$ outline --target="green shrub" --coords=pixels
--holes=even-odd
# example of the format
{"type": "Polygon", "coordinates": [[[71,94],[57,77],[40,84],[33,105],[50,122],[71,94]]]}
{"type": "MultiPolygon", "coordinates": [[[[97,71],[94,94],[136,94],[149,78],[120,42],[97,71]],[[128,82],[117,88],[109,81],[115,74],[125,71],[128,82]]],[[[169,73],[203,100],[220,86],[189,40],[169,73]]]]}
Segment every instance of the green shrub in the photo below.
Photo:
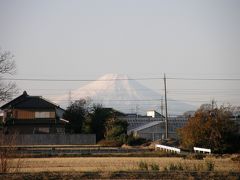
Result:
{"type": "Polygon", "coordinates": [[[122,134],[116,139],[123,144],[125,144],[127,141],[127,137],[129,137],[125,134],[122,134]]]}
{"type": "Polygon", "coordinates": [[[193,171],[202,171],[204,169],[202,164],[194,164],[193,167],[193,171]]]}
{"type": "Polygon", "coordinates": [[[178,167],[176,167],[178,166],[172,163],[168,166],[168,170],[172,171],[177,170],[178,167]]]}
{"type": "Polygon", "coordinates": [[[171,171],[180,171],[184,170],[184,169],[181,163],[178,164],[174,164],[172,163],[170,164],[164,168],[164,170],[171,171]]]}
{"type": "Polygon", "coordinates": [[[215,163],[211,160],[206,160],[205,163],[207,171],[214,171],[215,163]]]}
{"type": "Polygon", "coordinates": [[[160,169],[158,164],[154,163],[150,164],[150,167],[152,171],[159,171],[160,169]]]}
{"type": "Polygon", "coordinates": [[[168,166],[165,166],[164,169],[164,171],[168,171],[168,166]]]}
{"type": "Polygon", "coordinates": [[[180,163],[178,164],[177,165],[177,170],[181,171],[185,170],[184,169],[181,163],[180,163]]]}
{"type": "Polygon", "coordinates": [[[126,144],[132,146],[142,145],[143,144],[147,142],[147,140],[143,138],[137,137],[136,137],[132,134],[130,134],[127,138],[126,144]]]}
{"type": "Polygon", "coordinates": [[[145,162],[141,161],[138,166],[139,168],[139,170],[144,171],[148,171],[148,164],[145,162]]]}

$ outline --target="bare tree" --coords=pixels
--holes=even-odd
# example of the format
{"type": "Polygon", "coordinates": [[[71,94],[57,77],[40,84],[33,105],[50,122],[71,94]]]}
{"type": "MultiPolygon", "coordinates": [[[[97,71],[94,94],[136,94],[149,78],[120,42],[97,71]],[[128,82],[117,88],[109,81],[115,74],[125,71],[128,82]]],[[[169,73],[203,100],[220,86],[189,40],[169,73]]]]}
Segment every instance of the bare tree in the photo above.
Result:
{"type": "Polygon", "coordinates": [[[11,98],[12,96],[16,91],[16,84],[13,82],[5,82],[3,78],[3,76],[7,75],[11,75],[15,73],[16,68],[14,58],[13,60],[14,56],[9,52],[7,51],[3,51],[0,47],[0,102],[11,98]]]}

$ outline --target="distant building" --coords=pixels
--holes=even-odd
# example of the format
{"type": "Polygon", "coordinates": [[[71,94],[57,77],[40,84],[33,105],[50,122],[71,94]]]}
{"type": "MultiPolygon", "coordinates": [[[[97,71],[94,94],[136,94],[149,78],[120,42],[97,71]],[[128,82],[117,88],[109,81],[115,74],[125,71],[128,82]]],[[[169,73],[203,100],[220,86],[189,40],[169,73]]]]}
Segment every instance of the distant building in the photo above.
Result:
{"type": "Polygon", "coordinates": [[[147,112],[147,116],[149,117],[156,118],[160,118],[158,117],[163,118],[165,117],[156,111],[154,110],[150,110],[148,111],[147,112]]]}
{"type": "Polygon", "coordinates": [[[0,110],[0,132],[2,130],[3,120],[4,116],[4,112],[0,110]]]}
{"type": "Polygon", "coordinates": [[[119,119],[124,120],[128,122],[128,130],[131,130],[138,127],[142,126],[151,122],[158,121],[163,121],[165,117],[161,116],[153,118],[152,116],[145,116],[134,114],[126,114],[123,116],[118,117],[119,119]]]}
{"type": "Polygon", "coordinates": [[[64,110],[57,105],[47,100],[40,96],[29,96],[25,90],[23,94],[2,106],[1,109],[3,112],[3,132],[6,133],[32,134],[50,134],[54,133],[61,134],[65,133],[65,126],[69,121],[62,119],[63,114],[64,110]]]}
{"type": "Polygon", "coordinates": [[[187,122],[189,117],[183,116],[170,117],[172,116],[168,117],[168,132],[170,133],[167,135],[171,138],[176,138],[176,139],[178,138],[177,129],[182,128],[187,122]]]}
{"type": "MultiPolygon", "coordinates": [[[[147,116],[142,116],[135,114],[127,114],[122,117],[118,117],[122,120],[126,120],[129,124],[128,129],[128,134],[132,133],[136,136],[137,136],[150,140],[164,139],[165,137],[165,117],[159,113],[153,110],[149,111],[147,111],[147,116]]],[[[169,137],[172,138],[178,138],[177,131],[177,129],[183,127],[186,123],[188,121],[188,117],[184,116],[178,116],[174,117],[169,117],[168,120],[168,127],[169,137]]]]}
{"type": "Polygon", "coordinates": [[[148,123],[135,128],[128,131],[128,135],[129,134],[133,133],[134,136],[136,136],[150,140],[154,141],[155,140],[163,139],[165,135],[165,122],[163,121],[153,121],[148,123]]]}

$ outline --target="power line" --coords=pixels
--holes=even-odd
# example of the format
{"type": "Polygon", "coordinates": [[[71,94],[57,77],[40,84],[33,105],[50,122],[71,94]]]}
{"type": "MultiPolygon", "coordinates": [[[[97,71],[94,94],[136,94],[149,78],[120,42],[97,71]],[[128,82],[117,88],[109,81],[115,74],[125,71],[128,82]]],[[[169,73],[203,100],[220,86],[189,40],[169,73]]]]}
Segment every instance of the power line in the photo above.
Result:
{"type": "MultiPolygon", "coordinates": [[[[231,89],[227,88],[224,89],[214,88],[203,89],[199,88],[186,88],[188,89],[179,88],[181,89],[177,88],[168,88],[168,91],[175,91],[173,92],[178,91],[232,91],[237,90],[235,91],[240,91],[240,89],[238,88],[231,89]]],[[[56,89],[52,88],[26,88],[22,89],[19,90],[32,90],[47,91],[45,90],[50,91],[48,90],[55,91],[69,91],[69,88],[62,89],[60,88],[54,88],[56,89]]],[[[164,89],[162,88],[153,88],[155,89],[144,88],[138,89],[140,88],[135,88],[137,89],[133,89],[136,90],[148,91],[151,90],[160,90],[164,91],[164,89]]],[[[91,88],[91,90],[104,90],[106,89],[100,88],[91,88]]],[[[126,88],[123,90],[133,90],[132,88],[126,88]]],[[[88,91],[90,90],[85,89],[81,89],[81,91],[88,91]]]]}
{"type": "MultiPolygon", "coordinates": [[[[94,80],[96,79],[56,79],[32,78],[1,78],[1,80],[16,81],[32,81],[55,82],[85,82],[102,81],[126,81],[131,80],[129,81],[136,80],[162,80],[165,78],[157,77],[152,77],[148,78],[124,78],[104,79],[100,79],[94,80]]],[[[168,77],[167,80],[178,80],[203,81],[240,81],[240,78],[184,78],[172,77],[168,77]]]]}
{"type": "Polygon", "coordinates": [[[173,77],[171,78],[171,77],[166,79],[171,80],[189,80],[204,81],[240,81],[240,78],[179,78],[173,77]]]}
{"type": "MultiPolygon", "coordinates": [[[[192,95],[207,96],[211,95],[218,96],[231,96],[240,95],[240,92],[238,91],[234,91],[228,90],[230,91],[207,91],[209,92],[203,91],[167,91],[168,94],[173,95],[192,95]]],[[[41,93],[41,95],[46,95],[51,96],[49,95],[56,96],[66,96],[67,92],[67,89],[65,94],[63,94],[63,91],[57,91],[57,90],[54,92],[41,93]]],[[[117,90],[113,92],[118,94],[116,95],[125,95],[127,91],[121,90],[117,90]]],[[[81,90],[81,92],[95,92],[95,90],[90,89],[88,90],[81,90]]],[[[47,89],[44,91],[48,91],[47,89]]]]}
{"type": "Polygon", "coordinates": [[[84,82],[101,81],[116,81],[114,80],[119,81],[126,81],[131,80],[129,81],[136,80],[155,80],[164,79],[162,78],[121,78],[117,79],[119,78],[109,79],[52,79],[36,78],[3,78],[0,80],[16,81],[44,81],[48,82],[46,81],[55,82],[84,82]]]}
{"type": "MultiPolygon", "coordinates": [[[[162,100],[160,99],[142,99],[138,100],[140,99],[136,100],[132,99],[127,100],[126,98],[126,100],[118,99],[95,99],[94,101],[98,102],[98,101],[102,102],[100,101],[115,102],[157,102],[162,100]]],[[[169,103],[170,101],[173,102],[208,102],[209,100],[210,99],[206,100],[178,100],[168,99],[169,103]]],[[[68,99],[56,99],[52,98],[53,101],[64,101],[68,102],[68,99]]],[[[80,99],[72,99],[72,101],[75,101],[80,99]]]]}
{"type": "Polygon", "coordinates": [[[168,113],[167,108],[168,110],[167,101],[167,89],[166,80],[166,76],[164,72],[164,85],[165,99],[165,137],[167,140],[168,136],[168,113]]]}

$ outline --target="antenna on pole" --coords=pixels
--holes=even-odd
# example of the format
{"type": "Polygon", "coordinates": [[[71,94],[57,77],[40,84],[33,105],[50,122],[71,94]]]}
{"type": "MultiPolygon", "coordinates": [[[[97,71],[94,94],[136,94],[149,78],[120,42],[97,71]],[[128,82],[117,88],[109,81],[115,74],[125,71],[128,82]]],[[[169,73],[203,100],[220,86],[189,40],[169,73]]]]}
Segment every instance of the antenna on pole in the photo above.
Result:
{"type": "Polygon", "coordinates": [[[165,137],[167,140],[168,136],[168,119],[167,104],[167,92],[166,87],[167,89],[166,85],[167,87],[166,82],[166,76],[164,72],[164,83],[165,97],[165,137]]]}

